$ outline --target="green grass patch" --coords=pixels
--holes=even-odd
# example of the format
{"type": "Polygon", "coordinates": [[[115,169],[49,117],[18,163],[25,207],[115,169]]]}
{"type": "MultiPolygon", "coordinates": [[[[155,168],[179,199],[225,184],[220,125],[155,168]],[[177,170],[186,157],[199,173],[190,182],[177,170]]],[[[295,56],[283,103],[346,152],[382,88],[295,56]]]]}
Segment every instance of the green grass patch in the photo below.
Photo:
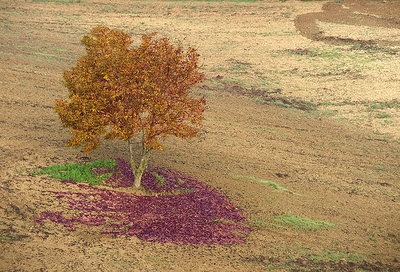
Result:
{"type": "Polygon", "coordinates": [[[375,117],[381,119],[388,118],[392,117],[391,114],[385,113],[382,113],[375,115],[375,117]]]}
{"type": "Polygon", "coordinates": [[[269,228],[281,230],[287,230],[287,227],[281,225],[268,222],[267,222],[263,220],[255,220],[254,219],[253,224],[258,227],[269,228]]]}
{"type": "Polygon", "coordinates": [[[356,105],[356,102],[349,101],[335,102],[327,101],[323,101],[321,102],[320,102],[316,105],[318,106],[322,105],[323,106],[339,106],[352,105],[356,105]]]}
{"type": "Polygon", "coordinates": [[[343,260],[344,259],[348,260],[355,261],[361,260],[366,258],[366,256],[362,254],[358,254],[342,253],[329,252],[325,252],[311,257],[311,259],[320,262],[318,261],[330,260],[335,262],[339,262],[339,260],[343,260]]]}
{"type": "Polygon", "coordinates": [[[314,113],[318,115],[320,115],[330,117],[335,116],[333,115],[337,114],[338,111],[336,110],[316,110],[314,113]]]}
{"type": "Polygon", "coordinates": [[[2,14],[9,16],[18,16],[18,14],[17,13],[9,12],[5,12],[2,14]]]}
{"type": "Polygon", "coordinates": [[[291,55],[308,56],[306,57],[317,58],[335,60],[340,58],[343,57],[343,54],[337,50],[316,49],[315,49],[297,49],[293,50],[287,50],[291,55]]]}
{"type": "Polygon", "coordinates": [[[155,178],[158,186],[163,186],[165,182],[165,178],[162,176],[161,176],[156,172],[152,172],[152,174],[155,178]]]}
{"type": "Polygon", "coordinates": [[[278,190],[284,191],[288,191],[288,189],[282,187],[277,184],[277,183],[270,181],[259,179],[251,176],[247,176],[241,175],[230,174],[231,177],[238,179],[243,178],[258,182],[258,183],[267,185],[272,187],[278,190]]]}
{"type": "MultiPolygon", "coordinates": [[[[299,35],[299,32],[295,31],[286,31],[280,32],[274,31],[276,32],[264,32],[258,33],[261,35],[265,37],[274,36],[290,36],[299,35]]],[[[272,57],[276,57],[279,55],[277,54],[271,54],[272,57]]]]}
{"type": "Polygon", "coordinates": [[[29,237],[25,235],[0,235],[0,242],[9,241],[19,241],[23,239],[29,237]]]}
{"type": "Polygon", "coordinates": [[[380,110],[388,108],[400,108],[400,102],[396,101],[390,101],[388,102],[379,102],[373,103],[369,106],[367,110],[369,111],[380,110]]]}
{"type": "Polygon", "coordinates": [[[181,185],[185,183],[182,179],[178,178],[177,183],[181,185]]]}
{"type": "Polygon", "coordinates": [[[388,171],[388,166],[382,163],[380,163],[376,166],[376,170],[381,171],[388,171]]]}
{"type": "Polygon", "coordinates": [[[216,80],[208,80],[207,82],[208,84],[211,88],[222,89],[226,86],[225,85],[223,82],[216,80]]]}
{"type": "Polygon", "coordinates": [[[41,175],[46,174],[53,178],[64,180],[72,180],[78,182],[88,182],[92,185],[96,185],[99,184],[111,176],[113,174],[94,174],[91,169],[98,168],[112,168],[116,166],[116,162],[113,160],[96,160],[91,163],[82,165],[77,164],[73,164],[55,165],[45,168],[39,171],[32,172],[32,174],[37,175],[41,175]]]}
{"type": "Polygon", "coordinates": [[[361,50],[368,53],[380,53],[380,52],[393,55],[397,54],[399,50],[394,48],[382,46],[370,45],[355,44],[349,49],[352,50],[361,50]]]}
{"type": "Polygon", "coordinates": [[[336,50],[328,50],[320,49],[317,49],[313,50],[314,55],[317,57],[328,59],[337,59],[342,57],[343,55],[342,53],[336,50]]]}
{"type": "Polygon", "coordinates": [[[250,67],[246,65],[232,65],[230,69],[235,73],[238,73],[243,72],[249,69],[250,67]]]}
{"type": "Polygon", "coordinates": [[[272,103],[277,106],[288,108],[293,108],[293,105],[289,104],[287,104],[279,100],[275,101],[272,103]]]}
{"type": "Polygon", "coordinates": [[[0,242],[3,241],[7,241],[14,240],[14,237],[12,236],[0,236],[0,242]]]}
{"type": "Polygon", "coordinates": [[[266,103],[266,99],[265,101],[262,97],[256,97],[252,99],[252,103],[253,102],[257,104],[264,104],[266,103]]]}
{"type": "Polygon", "coordinates": [[[335,225],[331,223],[323,221],[317,221],[306,218],[299,217],[289,213],[283,216],[279,216],[274,218],[274,222],[280,223],[283,224],[288,225],[294,229],[296,230],[305,231],[317,231],[325,229],[333,228],[335,225]]]}

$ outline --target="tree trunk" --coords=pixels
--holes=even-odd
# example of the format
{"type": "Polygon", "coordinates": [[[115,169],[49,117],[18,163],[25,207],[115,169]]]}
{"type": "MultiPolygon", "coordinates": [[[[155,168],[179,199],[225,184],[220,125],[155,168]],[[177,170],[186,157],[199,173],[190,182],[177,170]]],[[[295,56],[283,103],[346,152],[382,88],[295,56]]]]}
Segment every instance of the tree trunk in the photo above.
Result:
{"type": "Polygon", "coordinates": [[[138,166],[136,166],[136,164],[133,152],[134,152],[134,144],[132,140],[128,139],[129,148],[130,152],[130,162],[131,166],[134,176],[134,185],[137,189],[141,184],[141,180],[144,172],[147,168],[149,159],[150,157],[150,153],[151,149],[145,148],[147,147],[142,146],[142,150],[141,155],[140,162],[138,166]]]}
{"type": "Polygon", "coordinates": [[[135,178],[134,185],[136,188],[140,187],[141,183],[142,176],[145,170],[147,169],[148,163],[150,156],[150,150],[143,154],[139,165],[135,171],[134,174],[135,174],[135,178]]]}

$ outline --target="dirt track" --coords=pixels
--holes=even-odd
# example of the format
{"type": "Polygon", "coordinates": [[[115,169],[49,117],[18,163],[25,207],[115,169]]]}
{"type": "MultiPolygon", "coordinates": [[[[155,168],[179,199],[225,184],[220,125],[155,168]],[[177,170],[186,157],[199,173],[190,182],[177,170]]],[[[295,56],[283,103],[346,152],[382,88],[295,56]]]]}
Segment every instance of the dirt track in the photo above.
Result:
{"type": "MultiPolygon", "coordinates": [[[[362,7],[359,0],[339,3],[289,1],[285,2],[265,1],[253,3],[229,3],[130,1],[86,1],[82,3],[25,3],[2,1],[0,5],[0,171],[0,271],[264,271],[268,269],[276,271],[400,271],[400,194],[399,91],[399,1],[378,1],[362,7]],[[240,208],[248,218],[248,225],[254,229],[245,244],[230,246],[182,246],[144,242],[134,237],[116,238],[101,235],[89,228],[70,233],[60,225],[47,222],[42,227],[33,221],[44,210],[60,210],[68,208],[45,190],[71,190],[58,181],[42,176],[32,176],[26,171],[54,164],[83,162],[81,152],[63,147],[69,136],[53,110],[55,99],[68,96],[61,82],[62,72],[72,66],[84,51],[78,40],[98,23],[123,29],[135,37],[154,30],[185,46],[196,45],[203,59],[203,68],[208,80],[193,92],[205,96],[208,101],[203,133],[198,139],[190,141],[167,139],[164,152],[154,152],[151,165],[168,168],[190,175],[216,188],[240,208]],[[313,232],[300,231],[289,227],[279,228],[273,226],[273,218],[286,214],[335,223],[335,228],[313,232]],[[290,191],[281,191],[244,178],[236,179],[231,175],[245,175],[275,182],[290,191]]],[[[118,142],[106,144],[92,155],[90,159],[128,157],[126,143],[118,142]]]]}
{"type": "Polygon", "coordinates": [[[322,41],[334,44],[344,44],[342,43],[369,45],[394,46],[400,46],[400,40],[389,40],[364,37],[364,39],[345,38],[338,36],[327,36],[319,29],[317,21],[328,22],[339,24],[360,26],[377,27],[388,29],[400,29],[400,6],[398,1],[383,1],[367,2],[359,0],[350,0],[343,3],[335,3],[329,2],[324,4],[321,12],[316,12],[304,14],[297,16],[295,20],[295,25],[302,35],[310,39],[318,41],[322,41]]]}

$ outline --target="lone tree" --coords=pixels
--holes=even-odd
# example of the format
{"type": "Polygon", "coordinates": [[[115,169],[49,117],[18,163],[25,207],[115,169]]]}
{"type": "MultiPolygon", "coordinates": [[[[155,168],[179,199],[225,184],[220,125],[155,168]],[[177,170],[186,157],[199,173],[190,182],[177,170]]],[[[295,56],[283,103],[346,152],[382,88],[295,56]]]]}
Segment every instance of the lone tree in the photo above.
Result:
{"type": "Polygon", "coordinates": [[[96,26],[91,32],[89,36],[84,36],[82,41],[86,49],[86,55],[78,59],[76,66],[69,71],[64,72],[65,85],[69,91],[69,101],[63,100],[56,100],[55,110],[59,115],[64,127],[69,127],[72,137],[68,142],[67,146],[82,146],[82,150],[86,155],[102,144],[100,139],[121,139],[128,142],[130,153],[130,161],[135,179],[134,184],[136,188],[140,186],[142,176],[147,167],[151,149],[163,150],[159,141],[169,135],[173,135],[182,138],[191,138],[197,136],[202,120],[202,114],[205,108],[205,98],[193,99],[188,96],[189,89],[203,80],[205,76],[198,71],[198,63],[199,55],[194,48],[189,48],[185,53],[181,47],[174,47],[167,38],[155,39],[155,33],[144,35],[139,46],[134,47],[130,36],[122,31],[108,28],[104,26],[96,26]],[[137,138],[141,148],[140,157],[136,163],[134,156],[134,145],[137,138]]]}

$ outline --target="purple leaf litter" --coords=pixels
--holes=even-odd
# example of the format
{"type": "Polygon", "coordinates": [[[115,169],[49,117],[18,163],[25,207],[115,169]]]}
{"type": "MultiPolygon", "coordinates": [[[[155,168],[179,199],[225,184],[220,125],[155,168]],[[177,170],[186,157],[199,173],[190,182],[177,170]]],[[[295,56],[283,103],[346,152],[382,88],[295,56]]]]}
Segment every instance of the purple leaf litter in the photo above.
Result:
{"type": "MultiPolygon", "coordinates": [[[[58,198],[66,201],[75,215],[66,216],[62,211],[47,211],[42,213],[40,217],[35,219],[38,224],[46,220],[62,224],[69,230],[75,230],[81,225],[101,227],[103,234],[134,236],[146,241],[179,244],[236,244],[245,242],[245,236],[252,229],[236,224],[246,220],[241,211],[215,190],[193,178],[165,169],[150,166],[143,176],[142,185],[146,190],[156,193],[164,193],[163,195],[143,196],[103,189],[72,181],[62,181],[65,183],[88,191],[91,193],[63,192],[52,192],[58,198]],[[156,173],[164,178],[164,182],[160,185],[152,173],[156,173]]],[[[117,159],[117,166],[112,169],[93,169],[97,173],[112,173],[111,177],[106,181],[111,187],[127,187],[133,185],[133,175],[129,163],[122,159],[117,159]]]]}

